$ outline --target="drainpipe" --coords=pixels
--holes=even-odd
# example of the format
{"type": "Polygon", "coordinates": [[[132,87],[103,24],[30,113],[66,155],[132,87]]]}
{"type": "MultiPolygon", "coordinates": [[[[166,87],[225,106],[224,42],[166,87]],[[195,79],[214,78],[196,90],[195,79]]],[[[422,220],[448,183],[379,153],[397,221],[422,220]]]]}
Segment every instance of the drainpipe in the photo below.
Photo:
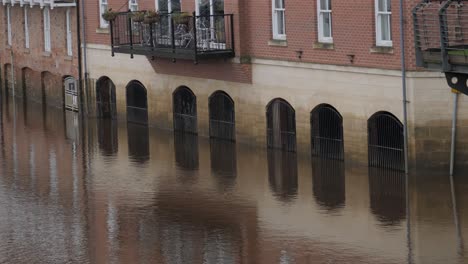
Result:
{"type": "MultiPolygon", "coordinates": [[[[88,81],[88,77],[87,56],[87,48],[86,33],[86,29],[85,24],[86,26],[85,7],[85,2],[87,1],[81,1],[81,20],[80,18],[81,24],[80,23],[81,28],[82,40],[83,51],[83,55],[84,77],[84,85],[86,92],[86,99],[87,97],[86,104],[86,113],[89,113],[89,92],[88,81]]],[[[81,45],[79,48],[81,49],[81,45]]]]}
{"type": "Polygon", "coordinates": [[[408,133],[407,102],[408,104],[407,97],[406,72],[405,44],[404,11],[403,5],[403,0],[400,0],[400,38],[401,60],[401,66],[402,82],[403,104],[404,126],[404,149],[405,169],[405,173],[408,174],[408,133]]]}
{"type": "Polygon", "coordinates": [[[454,91],[453,100],[454,105],[452,119],[452,128],[451,143],[451,147],[450,166],[450,176],[453,176],[454,170],[455,154],[456,134],[457,117],[458,103],[458,97],[459,93],[454,91]]]}
{"type": "Polygon", "coordinates": [[[15,83],[14,66],[14,60],[13,49],[10,49],[11,68],[11,77],[12,93],[12,97],[15,98],[15,83]]]}
{"type": "Polygon", "coordinates": [[[80,2],[82,1],[76,0],[76,13],[77,21],[76,25],[77,31],[78,61],[78,73],[79,91],[79,95],[80,103],[79,112],[82,113],[84,112],[83,105],[84,104],[83,97],[83,88],[82,67],[82,56],[81,47],[80,22],[81,22],[80,15],[80,2]]]}

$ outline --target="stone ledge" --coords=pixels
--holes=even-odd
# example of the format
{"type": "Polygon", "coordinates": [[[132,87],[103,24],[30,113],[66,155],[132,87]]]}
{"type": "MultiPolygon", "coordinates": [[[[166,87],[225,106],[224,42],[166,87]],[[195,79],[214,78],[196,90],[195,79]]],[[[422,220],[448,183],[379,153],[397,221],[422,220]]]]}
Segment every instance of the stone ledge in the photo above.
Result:
{"type": "Polygon", "coordinates": [[[64,59],[66,61],[72,61],[73,59],[73,57],[71,56],[65,56],[64,59]]]}
{"type": "Polygon", "coordinates": [[[317,49],[334,50],[335,48],[334,47],[334,43],[315,42],[313,45],[313,48],[316,49],[317,49]]]}
{"type": "Polygon", "coordinates": [[[97,34],[109,34],[110,32],[109,28],[97,28],[96,31],[97,34]]]}
{"type": "Polygon", "coordinates": [[[393,47],[376,46],[370,48],[370,53],[383,54],[394,54],[394,50],[393,47]]]}
{"type": "Polygon", "coordinates": [[[42,56],[47,57],[51,57],[51,52],[44,52],[43,51],[42,56]]]}
{"type": "Polygon", "coordinates": [[[24,50],[25,55],[26,54],[30,54],[30,50],[31,49],[27,48],[25,49],[24,50]]]}
{"type": "Polygon", "coordinates": [[[287,47],[288,46],[287,41],[288,40],[280,40],[276,39],[272,39],[268,41],[268,45],[271,46],[287,47]]]}

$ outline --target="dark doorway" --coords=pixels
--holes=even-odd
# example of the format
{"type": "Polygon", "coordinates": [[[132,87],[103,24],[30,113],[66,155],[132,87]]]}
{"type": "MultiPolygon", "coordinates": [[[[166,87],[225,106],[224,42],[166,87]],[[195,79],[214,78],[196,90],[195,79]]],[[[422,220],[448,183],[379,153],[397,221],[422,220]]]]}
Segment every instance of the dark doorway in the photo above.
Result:
{"type": "Polygon", "coordinates": [[[96,83],[96,89],[97,115],[99,118],[110,119],[115,119],[117,111],[116,104],[116,89],[114,84],[111,79],[105,76],[100,78],[96,83]]]}
{"type": "Polygon", "coordinates": [[[214,138],[230,140],[231,141],[235,141],[235,113],[234,102],[230,96],[226,93],[222,91],[217,91],[211,95],[209,99],[209,106],[210,128],[210,137],[214,138]]]}
{"type": "Polygon", "coordinates": [[[311,152],[313,156],[340,160],[344,160],[343,141],[343,121],[342,117],[336,109],[330,105],[323,104],[316,107],[310,114],[311,132],[311,152]]]}
{"type": "Polygon", "coordinates": [[[296,152],[296,132],[295,111],[289,103],[282,99],[274,99],[268,104],[267,109],[267,142],[268,148],[279,149],[286,151],[292,152],[296,152]]]}
{"type": "Polygon", "coordinates": [[[298,180],[297,157],[296,153],[280,151],[281,150],[269,149],[268,152],[268,167],[269,181],[270,187],[277,198],[278,199],[283,202],[289,202],[296,198],[298,189],[298,180]]]}
{"type": "Polygon", "coordinates": [[[312,164],[313,194],[319,206],[328,211],[334,211],[345,206],[345,169],[344,162],[336,159],[327,159],[319,157],[312,157],[312,164]]]}
{"type": "Polygon", "coordinates": [[[375,167],[384,168],[402,171],[404,170],[404,146],[403,125],[393,114],[386,112],[378,112],[371,117],[368,121],[368,159],[370,167],[375,167]]]}
{"type": "Polygon", "coordinates": [[[128,149],[128,154],[131,161],[141,163],[146,163],[150,159],[149,138],[149,131],[147,126],[129,122],[127,123],[128,149]]]}
{"type": "Polygon", "coordinates": [[[182,86],[177,88],[173,95],[174,126],[174,130],[177,131],[190,133],[197,134],[197,106],[196,97],[192,91],[188,87],[182,86]]]}
{"type": "Polygon", "coordinates": [[[132,81],[126,86],[127,110],[127,122],[144,125],[148,125],[148,112],[147,95],[147,91],[145,87],[141,83],[137,81],[132,81]]]}

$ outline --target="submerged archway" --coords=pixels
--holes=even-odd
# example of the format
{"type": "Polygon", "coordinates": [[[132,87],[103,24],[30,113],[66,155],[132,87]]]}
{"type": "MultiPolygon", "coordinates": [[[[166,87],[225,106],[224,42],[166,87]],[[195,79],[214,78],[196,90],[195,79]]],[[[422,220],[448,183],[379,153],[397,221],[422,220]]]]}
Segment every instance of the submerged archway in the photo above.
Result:
{"type": "Polygon", "coordinates": [[[99,78],[96,84],[96,110],[98,118],[113,119],[116,117],[117,110],[116,105],[116,90],[115,86],[113,82],[110,78],[104,76],[99,78]]]}
{"type": "Polygon", "coordinates": [[[234,102],[230,96],[226,93],[222,91],[216,91],[210,96],[209,101],[210,132],[210,137],[235,141],[235,113],[234,102]]]}
{"type": "Polygon", "coordinates": [[[269,148],[279,149],[292,152],[296,152],[296,130],[295,111],[289,103],[283,99],[278,98],[273,100],[268,104],[267,109],[267,144],[269,148]]]}
{"type": "Polygon", "coordinates": [[[173,106],[174,130],[184,132],[190,133],[197,134],[197,103],[195,94],[189,88],[185,86],[181,86],[174,91],[173,96],[173,106]]]}
{"type": "Polygon", "coordinates": [[[341,115],[333,106],[326,104],[321,104],[314,108],[310,113],[311,135],[311,151],[312,155],[327,158],[342,160],[344,159],[343,148],[343,119],[341,115]]]}
{"type": "Polygon", "coordinates": [[[133,80],[129,83],[126,88],[127,112],[127,122],[146,125],[148,124],[148,112],[147,95],[147,91],[143,84],[138,81],[133,80]]]}

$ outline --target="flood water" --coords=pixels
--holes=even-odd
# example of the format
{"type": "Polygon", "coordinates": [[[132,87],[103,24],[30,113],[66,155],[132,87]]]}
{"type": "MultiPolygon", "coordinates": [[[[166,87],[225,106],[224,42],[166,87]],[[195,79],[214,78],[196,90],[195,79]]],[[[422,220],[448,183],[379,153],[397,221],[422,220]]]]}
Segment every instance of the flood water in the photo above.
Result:
{"type": "Polygon", "coordinates": [[[105,120],[83,119],[74,114],[34,104],[4,99],[1,109],[0,134],[0,263],[253,263],[373,263],[468,263],[468,253],[464,241],[468,236],[468,177],[461,175],[452,179],[445,175],[417,173],[406,180],[405,175],[397,172],[351,166],[342,162],[273,151],[164,131],[105,120]]]}

